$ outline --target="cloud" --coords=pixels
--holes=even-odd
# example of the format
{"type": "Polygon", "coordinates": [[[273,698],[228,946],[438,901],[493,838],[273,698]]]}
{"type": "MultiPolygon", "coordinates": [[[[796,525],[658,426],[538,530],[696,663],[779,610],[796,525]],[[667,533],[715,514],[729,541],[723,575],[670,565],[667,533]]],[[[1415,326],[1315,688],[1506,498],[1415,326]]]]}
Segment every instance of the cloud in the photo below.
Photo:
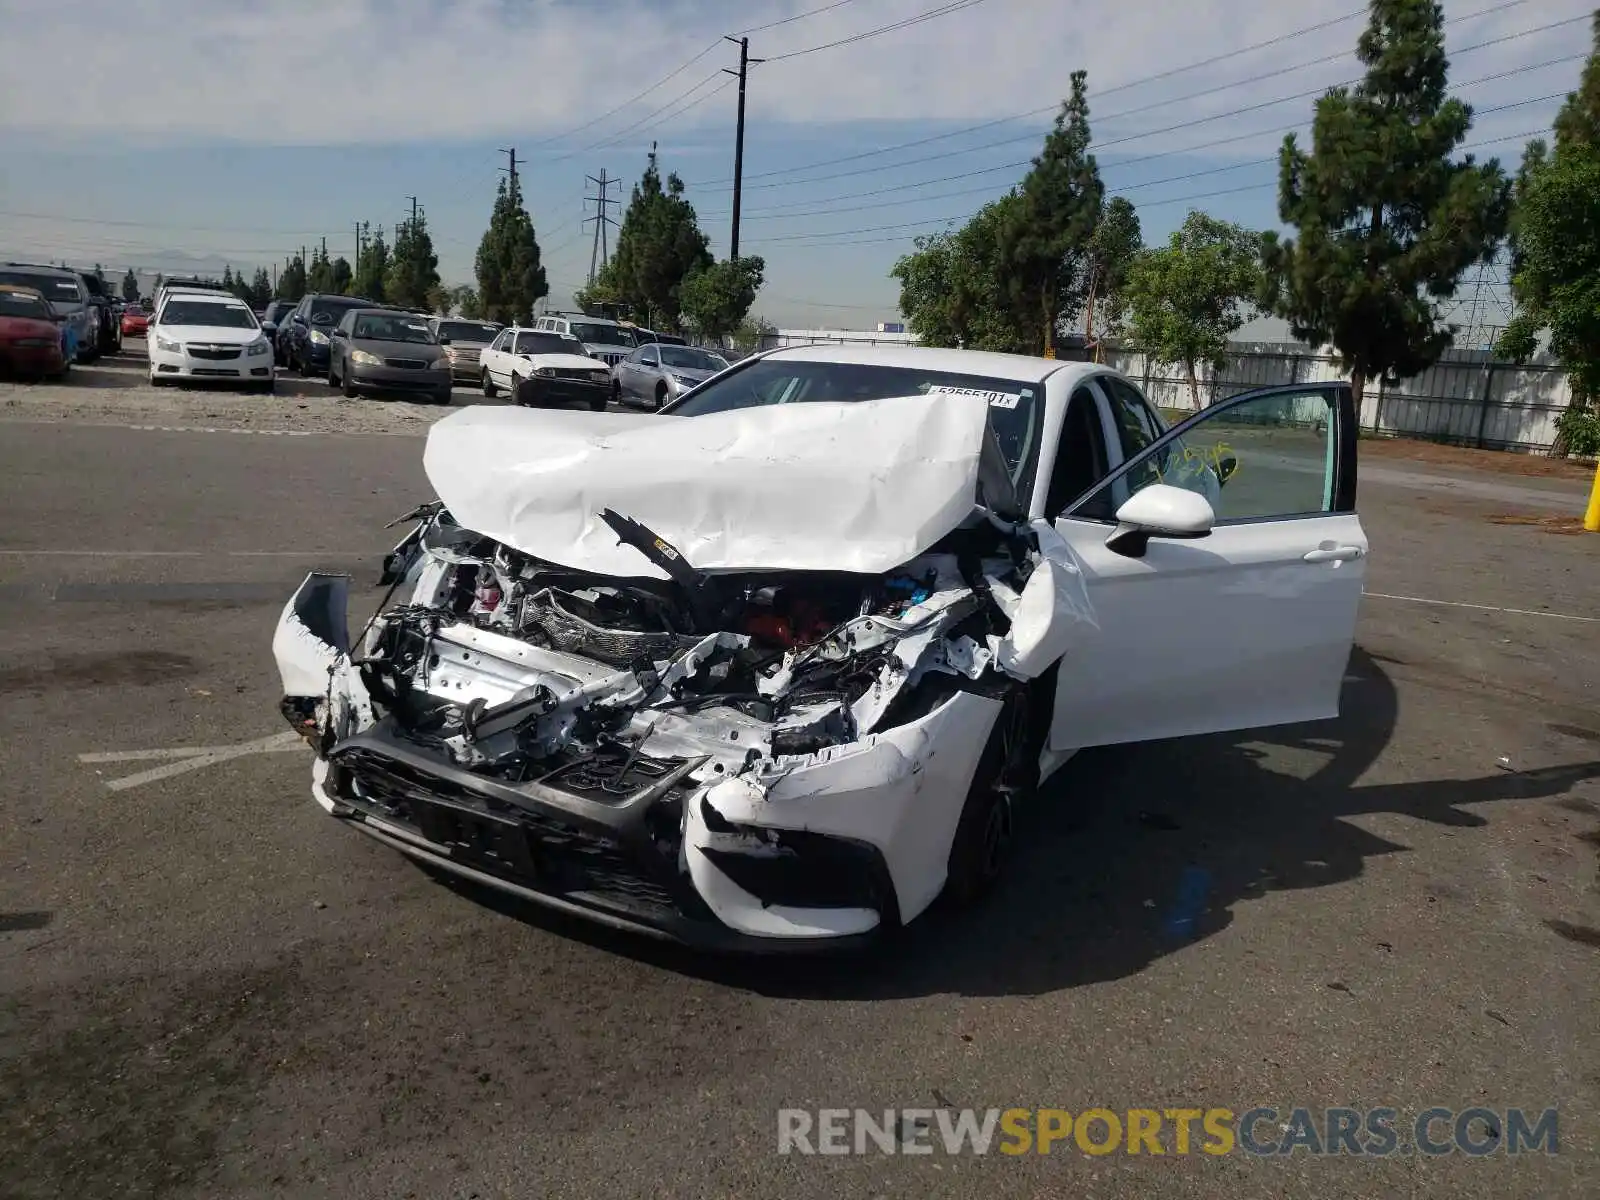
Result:
{"type": "MultiPolygon", "coordinates": [[[[257,0],[247,7],[206,0],[146,0],[138,5],[31,2],[0,4],[1,130],[26,135],[117,137],[139,144],[400,144],[504,137],[551,138],[586,124],[694,58],[678,75],[628,108],[545,149],[549,154],[662,130],[676,137],[704,124],[726,125],[734,106],[729,77],[720,74],[738,55],[721,37],[820,6],[813,0],[733,5],[632,0],[580,4],[554,0],[257,0]],[[72,86],[62,87],[61,47],[72,46],[72,86]]],[[[821,52],[781,57],[926,12],[934,0],[862,0],[752,34],[752,55],[770,60],[752,69],[748,99],[751,122],[795,126],[862,121],[981,121],[1051,106],[1065,93],[1072,69],[1088,68],[1099,137],[1127,135],[1176,123],[1171,107],[1112,121],[1109,115],[1220,84],[1234,85],[1184,104],[1186,117],[1220,113],[1347,78],[1360,18],[1210,66],[1150,79],[1353,11],[1351,0],[1193,0],[1171,5],[1107,5],[1101,0],[991,0],[891,33],[821,52]],[[1252,77],[1342,51],[1344,60],[1254,82],[1252,77]]],[[[1447,17],[1498,9],[1450,27],[1453,47],[1584,12],[1577,2],[1449,0],[1447,17]]],[[[1510,42],[1463,56],[1453,73],[1463,78],[1531,64],[1588,42],[1580,24],[1556,34],[1510,42]]],[[[1285,123],[1310,111],[1306,101],[1258,114],[1260,128],[1285,123]]],[[[1519,100],[1527,91],[1509,74],[1484,94],[1519,100]]],[[[1204,141],[1200,134],[1174,130],[1169,142],[1204,141]]]]}

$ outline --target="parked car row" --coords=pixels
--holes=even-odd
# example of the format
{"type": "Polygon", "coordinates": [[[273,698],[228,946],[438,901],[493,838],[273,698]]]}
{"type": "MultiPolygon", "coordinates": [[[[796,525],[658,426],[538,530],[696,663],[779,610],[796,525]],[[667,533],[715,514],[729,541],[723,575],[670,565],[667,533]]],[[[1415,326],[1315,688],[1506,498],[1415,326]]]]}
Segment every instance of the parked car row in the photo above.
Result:
{"type": "MultiPolygon", "coordinates": [[[[44,302],[46,313],[42,318],[54,326],[62,364],[60,370],[47,373],[61,375],[75,363],[90,363],[103,355],[120,353],[122,338],[120,303],[110,296],[97,275],[61,266],[19,262],[0,262],[0,285],[5,285],[13,299],[7,302],[13,308],[25,308],[37,314],[36,305],[14,298],[29,292],[44,302]]],[[[18,358],[8,347],[1,360],[15,371],[18,358]]],[[[23,335],[29,343],[37,338],[36,331],[23,335]]],[[[36,360],[34,355],[22,355],[22,359],[30,363],[36,360]]],[[[29,320],[42,319],[36,315],[23,318],[29,320]]]]}

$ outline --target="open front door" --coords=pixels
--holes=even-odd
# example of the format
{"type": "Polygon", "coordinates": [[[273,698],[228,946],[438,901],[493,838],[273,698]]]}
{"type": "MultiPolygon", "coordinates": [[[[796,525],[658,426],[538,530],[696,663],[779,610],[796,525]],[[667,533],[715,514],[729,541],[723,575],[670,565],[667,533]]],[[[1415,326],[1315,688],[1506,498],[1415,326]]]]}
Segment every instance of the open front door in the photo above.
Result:
{"type": "Polygon", "coordinates": [[[1067,507],[1055,525],[1080,559],[1101,632],[1061,661],[1050,741],[1051,751],[1289,723],[1334,716],[1352,644],[1368,544],[1355,512],[1356,423],[1349,385],[1337,383],[1271,388],[1232,397],[1175,427],[1067,507]],[[1169,536],[1130,529],[1116,519],[1164,499],[1181,501],[1190,522],[1176,521],[1169,536]],[[1203,508],[1190,497],[1154,492],[1137,503],[1140,491],[1159,483],[1204,496],[1214,515],[1206,533],[1203,508]]]}

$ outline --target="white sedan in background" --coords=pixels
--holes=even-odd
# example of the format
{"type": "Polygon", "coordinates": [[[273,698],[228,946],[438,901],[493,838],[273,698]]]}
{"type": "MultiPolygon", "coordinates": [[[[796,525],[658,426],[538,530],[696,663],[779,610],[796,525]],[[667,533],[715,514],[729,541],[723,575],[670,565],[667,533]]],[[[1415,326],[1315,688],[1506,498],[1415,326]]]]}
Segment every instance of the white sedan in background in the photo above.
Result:
{"type": "Polygon", "coordinates": [[[224,293],[174,291],[166,296],[148,328],[149,380],[153,387],[183,382],[232,383],[263,393],[274,392],[274,361],[272,347],[247,304],[224,293]]]}
{"type": "Polygon", "coordinates": [[[355,643],[346,622],[347,577],[312,573],[284,609],[274,640],[287,717],[315,749],[312,794],[333,817],[434,868],[613,925],[710,947],[769,948],[837,944],[891,930],[920,915],[942,891],[972,901],[1002,875],[1016,806],[1080,748],[1334,717],[1361,598],[1367,541],[1356,513],[1356,420],[1349,386],[1336,383],[1266,389],[1221,401],[1171,431],[1129,378],[1097,365],[952,350],[818,346],[780,349],[742,361],[659,414],[466,408],[433,425],[423,463],[437,497],[385,564],[398,593],[355,643]]]}

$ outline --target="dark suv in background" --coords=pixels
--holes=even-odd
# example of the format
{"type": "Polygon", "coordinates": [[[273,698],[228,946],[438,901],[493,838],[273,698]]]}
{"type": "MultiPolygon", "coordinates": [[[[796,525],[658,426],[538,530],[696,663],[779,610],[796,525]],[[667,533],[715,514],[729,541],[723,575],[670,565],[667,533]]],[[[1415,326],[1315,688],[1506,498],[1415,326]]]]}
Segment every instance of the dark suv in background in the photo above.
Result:
{"type": "Polygon", "coordinates": [[[381,308],[385,306],[366,298],[327,294],[307,294],[286,318],[280,318],[279,341],[285,352],[280,361],[298,372],[302,376],[327,375],[330,361],[329,347],[331,331],[349,310],[363,308],[381,308]]]}
{"type": "Polygon", "coordinates": [[[122,346],[121,322],[113,301],[103,281],[92,272],[76,271],[87,295],[87,303],[97,316],[96,349],[96,354],[113,355],[120,353],[122,346]]]}

